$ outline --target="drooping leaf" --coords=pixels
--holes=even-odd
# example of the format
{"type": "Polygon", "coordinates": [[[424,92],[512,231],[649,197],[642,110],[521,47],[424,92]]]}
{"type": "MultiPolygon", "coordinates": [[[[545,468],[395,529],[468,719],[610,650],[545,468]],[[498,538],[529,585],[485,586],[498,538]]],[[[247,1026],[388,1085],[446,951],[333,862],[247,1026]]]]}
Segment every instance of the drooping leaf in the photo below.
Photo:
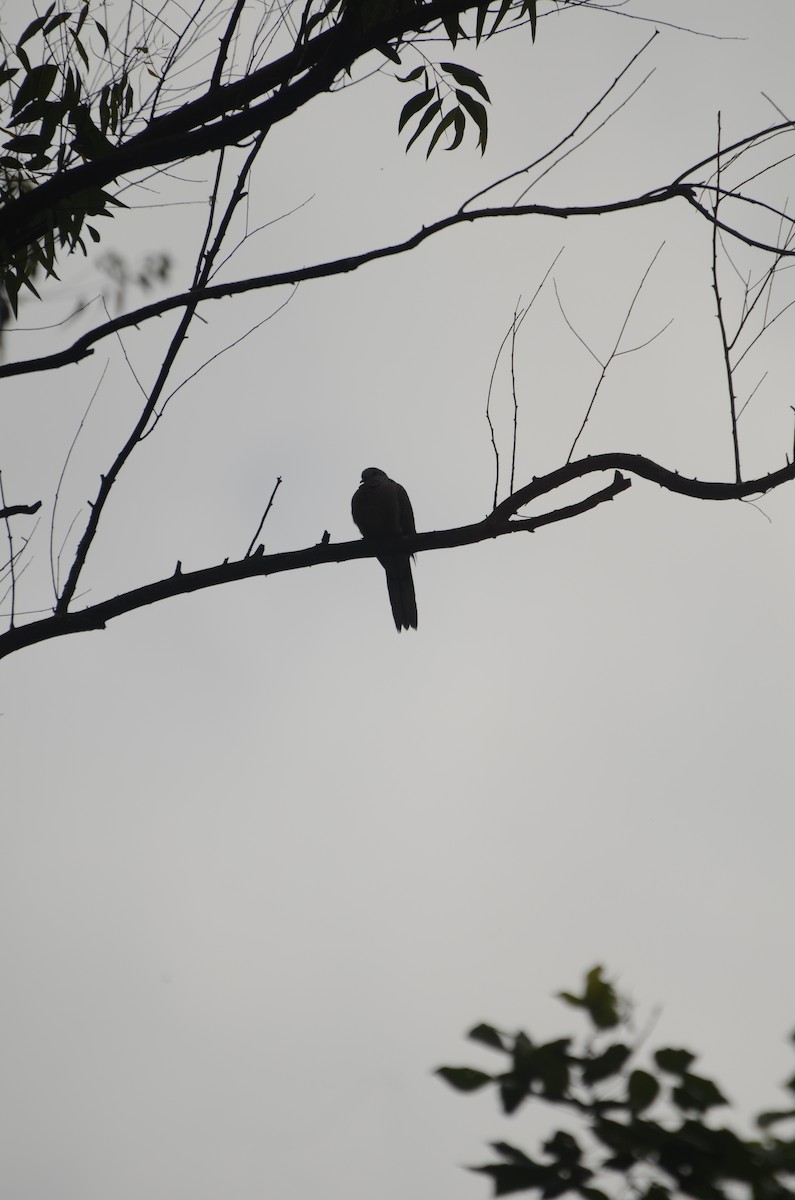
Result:
{"type": "Polygon", "coordinates": [[[453,48],[455,48],[460,31],[461,31],[457,13],[443,15],[442,20],[445,30],[453,48]]]}
{"type": "Polygon", "coordinates": [[[106,52],[109,52],[110,48],[108,35],[105,26],[95,19],[94,23],[99,33],[104,45],[106,52]]]}
{"type": "Polygon", "coordinates": [[[489,32],[488,37],[492,37],[500,24],[509,10],[511,5],[512,0],[502,0],[500,8],[489,32]]]}
{"type": "Polygon", "coordinates": [[[481,148],[481,154],[485,153],[488,130],[488,119],[486,110],[483,104],[475,100],[466,92],[459,88],[456,92],[456,96],[461,105],[477,124],[479,132],[478,144],[481,148]]]}
{"type": "Polygon", "coordinates": [[[451,110],[444,116],[435,129],[426,152],[426,158],[428,158],[441,137],[454,121],[456,110],[451,110]]]}
{"type": "Polygon", "coordinates": [[[447,151],[451,151],[456,149],[462,142],[465,130],[465,118],[461,109],[457,106],[452,112],[454,127],[454,134],[452,142],[444,149],[447,151]]]}
{"type": "Polygon", "coordinates": [[[438,64],[441,69],[451,76],[461,86],[478,92],[486,101],[490,101],[490,97],[479,73],[471,69],[455,63],[443,62],[438,64]]]}
{"type": "Polygon", "coordinates": [[[534,43],[536,37],[537,17],[537,5],[536,0],[525,0],[525,6],[529,16],[531,29],[531,39],[534,43]]]}
{"type": "Polygon", "coordinates": [[[402,108],[398,125],[398,132],[401,132],[405,125],[430,102],[434,94],[434,88],[426,88],[421,92],[412,97],[402,108]]]}
{"type": "Polygon", "coordinates": [[[419,122],[416,130],[407,143],[406,148],[407,153],[414,143],[428,127],[441,110],[442,104],[442,100],[437,98],[426,110],[419,122]]]}
{"type": "Polygon", "coordinates": [[[479,45],[482,38],[485,22],[489,9],[489,2],[487,1],[479,5],[476,11],[476,28],[475,33],[476,45],[479,45]]]}

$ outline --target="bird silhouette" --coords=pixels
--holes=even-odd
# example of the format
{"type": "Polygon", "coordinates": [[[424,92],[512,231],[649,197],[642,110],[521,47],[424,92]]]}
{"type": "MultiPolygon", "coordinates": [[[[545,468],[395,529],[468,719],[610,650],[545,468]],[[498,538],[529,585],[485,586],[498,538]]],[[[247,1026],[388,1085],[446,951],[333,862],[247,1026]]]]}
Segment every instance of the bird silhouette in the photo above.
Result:
{"type": "MultiPolygon", "coordinates": [[[[390,478],[379,468],[369,467],[362,472],[361,483],[352,499],[351,509],[354,522],[365,539],[379,540],[403,537],[416,532],[412,506],[405,488],[390,478]]],[[[417,628],[417,610],[410,556],[404,553],[379,554],[378,559],[385,571],[391,607],[397,630],[417,628]]]]}

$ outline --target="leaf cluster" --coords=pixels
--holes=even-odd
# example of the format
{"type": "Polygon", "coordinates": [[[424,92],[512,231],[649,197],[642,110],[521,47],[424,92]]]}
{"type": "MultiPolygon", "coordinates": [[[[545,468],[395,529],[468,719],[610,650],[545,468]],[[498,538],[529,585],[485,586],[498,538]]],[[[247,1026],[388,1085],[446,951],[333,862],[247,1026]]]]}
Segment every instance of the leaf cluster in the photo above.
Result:
{"type": "MultiPolygon", "coordinates": [[[[493,1085],[504,1113],[513,1115],[526,1101],[542,1102],[576,1116],[583,1132],[560,1128],[544,1141],[535,1158],[507,1142],[491,1143],[498,1160],[472,1169],[491,1178],[496,1196],[531,1190],[546,1198],[575,1194],[585,1200],[609,1200],[615,1193],[615,1180],[628,1183],[639,1200],[671,1200],[680,1195],[702,1200],[732,1200],[740,1194],[755,1200],[791,1200],[795,1178],[795,1139],[774,1137],[769,1131],[774,1124],[795,1118],[795,1109],[761,1114],[757,1120],[762,1137],[746,1139],[729,1128],[710,1124],[711,1111],[728,1103],[717,1083],[692,1071],[697,1056],[683,1048],[661,1048],[654,1051],[646,1068],[633,1065],[639,1051],[627,1036],[631,1013],[598,966],[587,974],[581,994],[560,993],[560,999],[584,1012],[592,1029],[579,1043],[570,1036],[539,1044],[524,1032],[509,1035],[484,1022],[475,1026],[467,1036],[505,1058],[504,1069],[492,1072],[469,1067],[442,1066],[437,1073],[457,1091],[472,1092],[493,1085]]],[[[795,1076],[786,1086],[795,1093],[795,1076]]]]}
{"type": "MultiPolygon", "coordinates": [[[[86,82],[91,63],[85,37],[90,26],[99,35],[106,54],[111,50],[108,35],[103,23],[91,17],[91,0],[83,0],[74,11],[55,12],[55,2],[27,25],[14,46],[4,44],[5,58],[0,68],[0,86],[5,92],[3,127],[10,133],[0,147],[0,202],[6,204],[73,165],[107,156],[122,135],[135,103],[128,67],[92,91],[86,82]],[[37,45],[37,63],[31,61],[32,45],[37,45]]],[[[86,218],[108,216],[121,203],[101,187],[85,187],[65,196],[36,220],[21,245],[17,229],[13,247],[0,243],[3,285],[14,312],[22,285],[38,295],[32,281],[39,269],[56,278],[55,263],[59,250],[86,252],[85,233],[94,242],[100,241],[100,232],[86,218]]]]}

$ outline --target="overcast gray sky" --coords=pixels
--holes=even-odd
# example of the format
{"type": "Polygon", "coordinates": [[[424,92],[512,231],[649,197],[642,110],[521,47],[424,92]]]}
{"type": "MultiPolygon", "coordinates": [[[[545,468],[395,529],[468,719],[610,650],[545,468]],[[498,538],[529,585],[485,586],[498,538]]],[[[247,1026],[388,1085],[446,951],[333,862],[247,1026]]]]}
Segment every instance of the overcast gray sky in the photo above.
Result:
{"type": "MultiPolygon", "coordinates": [[[[175,600],[117,620],[105,631],[43,644],[2,663],[0,1193],[14,1200],[241,1200],[255,1196],[481,1200],[487,1182],[462,1170],[496,1134],[532,1145],[532,1125],[521,1116],[505,1126],[489,1097],[459,1098],[430,1074],[440,1062],[476,1060],[461,1036],[477,1019],[554,1036],[578,1024],[551,996],[601,961],[646,1013],[663,1006],[654,1038],[698,1049],[743,1110],[780,1104],[795,1013],[792,739],[795,492],[786,486],[756,505],[695,503],[639,481],[610,505],[536,533],[417,558],[418,632],[395,635],[381,570],[372,559],[258,580],[175,600]]],[[[685,474],[731,479],[731,440],[711,286],[709,230],[683,202],[595,220],[490,222],[441,234],[413,254],[300,288],[284,310],[183,388],[124,473],[87,566],[85,601],[245,551],[278,474],[284,479],[264,534],[269,552],[354,537],[349,501],[363,467],[377,464],[408,488],[420,530],[478,521],[491,506],[493,460],[484,412],[492,364],[519,297],[530,298],[561,247],[554,277],[567,318],[598,355],[607,353],[652,256],[663,246],[631,319],[627,344],[653,343],[614,363],[578,449],[640,451],[685,474]]],[[[622,198],[666,182],[714,149],[719,109],[726,142],[762,127],[794,111],[791,0],[635,0],[617,13],[572,12],[494,41],[459,58],[482,71],[493,99],[489,148],[482,161],[471,133],[456,154],[405,152],[396,117],[410,93],[387,73],[313,104],[274,132],[251,184],[251,226],[304,206],[250,241],[226,270],[229,278],[297,266],[399,240],[555,143],[609,84],[663,16],[725,40],[665,28],[635,68],[630,87],[653,73],[631,104],[532,193],[539,202],[582,204],[622,198]]],[[[119,346],[107,341],[80,367],[3,383],[0,466],[14,502],[45,501],[35,558],[20,586],[22,606],[47,604],[49,523],[55,479],[91,395],[103,379],[65,478],[55,524],[59,544],[139,410],[140,393],[119,346]]],[[[566,326],[550,282],[518,336],[519,481],[564,462],[600,370],[566,326]]],[[[140,210],[103,227],[103,250],[171,252],[177,287],[187,281],[205,207],[207,164],[191,162],[170,189],[127,197],[140,210]]],[[[747,363],[742,398],[768,373],[740,424],[748,474],[779,468],[792,442],[792,322],[784,318],[747,363]]],[[[272,291],[207,307],[180,362],[177,382],[287,298],[272,291]]],[[[19,318],[25,328],[50,325],[99,288],[92,263],[75,261],[19,318]]],[[[172,321],[124,336],[131,367],[150,384],[172,321]]],[[[9,337],[7,358],[45,352],[74,336],[70,327],[9,337]]],[[[493,401],[504,457],[510,450],[511,380],[499,371],[493,401]]],[[[782,206],[794,194],[792,170],[779,171],[760,194],[782,206]]],[[[29,19],[29,0],[7,0],[0,18],[9,37],[29,19]]]]}

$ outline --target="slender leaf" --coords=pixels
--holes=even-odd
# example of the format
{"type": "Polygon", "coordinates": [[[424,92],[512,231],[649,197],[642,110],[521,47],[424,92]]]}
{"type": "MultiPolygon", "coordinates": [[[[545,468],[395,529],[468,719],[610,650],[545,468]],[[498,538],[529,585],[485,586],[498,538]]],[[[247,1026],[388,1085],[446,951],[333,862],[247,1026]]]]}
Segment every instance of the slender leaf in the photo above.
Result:
{"type": "Polygon", "coordinates": [[[44,29],[44,33],[45,37],[50,35],[55,29],[69,20],[72,14],[69,12],[64,12],[57,15],[51,19],[44,29]]]}
{"type": "Polygon", "coordinates": [[[398,125],[398,132],[401,132],[405,125],[430,102],[434,94],[434,88],[427,88],[411,98],[402,108],[398,125]]]}
{"type": "Polygon", "coordinates": [[[490,101],[490,97],[479,73],[471,69],[455,63],[443,62],[438,64],[441,69],[451,76],[461,86],[478,92],[486,101],[490,101]]]}
{"type": "Polygon", "coordinates": [[[55,7],[55,3],[52,3],[44,14],[35,18],[24,30],[17,44],[17,54],[21,47],[44,27],[49,19],[55,7]]]}
{"type": "Polygon", "coordinates": [[[426,158],[428,158],[441,137],[454,121],[455,117],[455,112],[461,110],[450,110],[442,119],[439,123],[434,132],[426,152],[426,158]]]}
{"type": "Polygon", "coordinates": [[[441,109],[442,103],[441,99],[438,99],[431,104],[422,117],[415,132],[409,140],[406,146],[406,152],[408,152],[412,145],[422,134],[427,128],[433,119],[437,116],[441,109]]]}
{"type": "Polygon", "coordinates": [[[480,102],[475,100],[467,93],[461,89],[456,89],[456,95],[461,105],[476,123],[479,130],[479,138],[478,143],[481,148],[481,154],[485,153],[488,129],[488,119],[486,109],[480,102]]]}
{"type": "Polygon", "coordinates": [[[511,5],[511,0],[502,0],[499,10],[488,35],[489,39],[495,32],[509,10],[511,5]]]}
{"type": "Polygon", "coordinates": [[[426,68],[421,65],[413,69],[406,77],[395,76],[396,80],[402,83],[412,82],[421,77],[426,70],[426,68]]]}
{"type": "Polygon", "coordinates": [[[12,112],[14,116],[33,100],[45,99],[51,90],[58,75],[58,68],[53,64],[43,64],[32,69],[26,76],[18,90],[12,106],[12,112]]]}
{"type": "Polygon", "coordinates": [[[461,30],[457,13],[444,15],[441,19],[447,34],[453,48],[455,48],[459,34],[461,30]]]}
{"type": "Polygon", "coordinates": [[[465,118],[461,109],[457,107],[453,110],[453,117],[455,130],[453,140],[444,150],[451,151],[457,149],[462,142],[465,130],[465,118]]]}

